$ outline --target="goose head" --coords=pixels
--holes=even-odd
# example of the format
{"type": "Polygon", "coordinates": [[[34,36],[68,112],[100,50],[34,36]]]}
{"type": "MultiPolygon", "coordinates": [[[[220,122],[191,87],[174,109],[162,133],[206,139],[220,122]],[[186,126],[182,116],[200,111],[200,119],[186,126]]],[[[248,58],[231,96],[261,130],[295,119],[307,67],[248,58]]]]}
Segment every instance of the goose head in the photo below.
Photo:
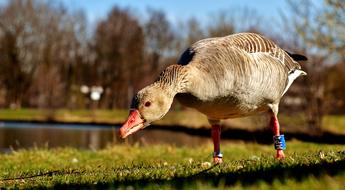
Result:
{"type": "Polygon", "coordinates": [[[120,135],[123,139],[139,130],[144,128],[150,125],[154,121],[161,119],[169,110],[173,101],[173,97],[165,90],[159,86],[151,85],[139,91],[134,97],[131,104],[130,111],[128,118],[120,129],[120,135]]]}

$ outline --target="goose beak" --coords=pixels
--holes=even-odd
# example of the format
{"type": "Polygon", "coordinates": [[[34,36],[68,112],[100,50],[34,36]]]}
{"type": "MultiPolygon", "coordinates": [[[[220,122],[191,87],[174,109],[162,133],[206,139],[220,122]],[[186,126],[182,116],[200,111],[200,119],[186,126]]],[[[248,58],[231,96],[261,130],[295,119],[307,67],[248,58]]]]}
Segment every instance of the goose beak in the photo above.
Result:
{"type": "Polygon", "coordinates": [[[145,121],[141,116],[138,110],[136,109],[132,109],[134,110],[131,110],[127,120],[120,129],[119,132],[120,136],[123,138],[125,138],[130,135],[143,128],[144,128],[145,124],[144,126],[145,121]]]}

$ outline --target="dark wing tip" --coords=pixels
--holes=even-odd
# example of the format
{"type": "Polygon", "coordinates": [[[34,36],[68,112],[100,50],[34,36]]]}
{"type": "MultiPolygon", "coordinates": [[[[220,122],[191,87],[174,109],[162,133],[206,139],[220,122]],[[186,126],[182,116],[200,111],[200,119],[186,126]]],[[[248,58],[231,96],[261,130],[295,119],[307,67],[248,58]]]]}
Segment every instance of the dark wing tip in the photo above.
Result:
{"type": "Polygon", "coordinates": [[[294,61],[306,61],[309,59],[305,56],[300,54],[293,54],[287,51],[284,51],[292,58],[293,58],[294,61]]]}
{"type": "Polygon", "coordinates": [[[190,48],[188,48],[188,49],[184,51],[180,58],[178,62],[179,65],[187,65],[193,58],[195,54],[195,51],[190,48]]]}
{"type": "Polygon", "coordinates": [[[296,61],[307,61],[308,59],[306,56],[298,54],[291,54],[293,55],[289,55],[296,61]]]}

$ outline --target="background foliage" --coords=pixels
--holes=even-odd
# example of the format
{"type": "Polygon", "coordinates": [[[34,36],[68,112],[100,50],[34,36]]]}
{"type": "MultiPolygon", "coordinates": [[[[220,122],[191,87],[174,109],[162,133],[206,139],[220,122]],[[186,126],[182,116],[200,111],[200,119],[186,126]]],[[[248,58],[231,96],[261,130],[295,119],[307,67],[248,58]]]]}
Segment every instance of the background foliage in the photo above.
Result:
{"type": "Polygon", "coordinates": [[[281,111],[289,114],[297,112],[302,112],[306,113],[308,124],[316,127],[320,126],[322,115],[327,114],[339,114],[345,112],[345,94],[342,81],[345,81],[345,59],[344,55],[345,43],[345,2],[338,0],[325,0],[321,7],[315,6],[311,0],[301,2],[290,0],[289,5],[281,14],[282,16],[274,21],[264,19],[253,10],[246,9],[228,10],[222,10],[213,15],[212,23],[202,23],[194,18],[180,21],[178,25],[170,23],[163,11],[151,9],[147,9],[147,19],[141,18],[131,10],[114,6],[104,20],[97,21],[94,28],[90,26],[83,11],[70,11],[62,4],[49,1],[29,0],[14,0],[5,2],[0,8],[0,108],[44,108],[48,109],[65,108],[74,109],[97,108],[104,109],[127,108],[134,93],[139,89],[153,81],[160,71],[169,64],[174,64],[182,51],[194,42],[200,39],[212,36],[222,36],[245,31],[261,33],[272,39],[287,50],[307,55],[310,61],[302,64],[303,68],[308,72],[308,77],[302,78],[297,81],[283,100],[281,106],[281,111]],[[79,88],[83,85],[103,87],[103,93],[99,102],[92,102],[88,95],[81,93],[79,88]],[[268,28],[275,28],[274,32],[268,28]]]}

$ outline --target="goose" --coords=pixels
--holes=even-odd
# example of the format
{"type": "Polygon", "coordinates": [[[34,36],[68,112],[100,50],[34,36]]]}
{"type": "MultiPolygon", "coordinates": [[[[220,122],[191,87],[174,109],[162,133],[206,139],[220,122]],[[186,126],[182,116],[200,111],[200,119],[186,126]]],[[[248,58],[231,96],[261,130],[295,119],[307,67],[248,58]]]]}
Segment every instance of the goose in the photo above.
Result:
{"type": "Polygon", "coordinates": [[[274,133],[273,140],[277,159],[283,159],[285,156],[283,151],[286,147],[284,135],[280,134],[280,128],[277,116],[279,103],[281,99],[296,78],[307,73],[302,70],[298,61],[307,61],[306,56],[290,53],[280,48],[273,42],[260,34],[252,33],[239,33],[221,37],[208,38],[196,42],[183,52],[177,63],[165,68],[156,81],[141,90],[133,97],[128,118],[119,130],[120,136],[124,138],[149,125],[154,121],[161,119],[169,110],[175,97],[181,104],[195,109],[206,115],[211,126],[211,134],[213,142],[213,163],[218,164],[223,162],[223,155],[220,150],[220,136],[221,130],[220,121],[224,119],[243,117],[264,112],[269,113],[271,118],[270,124],[274,133]]]}

